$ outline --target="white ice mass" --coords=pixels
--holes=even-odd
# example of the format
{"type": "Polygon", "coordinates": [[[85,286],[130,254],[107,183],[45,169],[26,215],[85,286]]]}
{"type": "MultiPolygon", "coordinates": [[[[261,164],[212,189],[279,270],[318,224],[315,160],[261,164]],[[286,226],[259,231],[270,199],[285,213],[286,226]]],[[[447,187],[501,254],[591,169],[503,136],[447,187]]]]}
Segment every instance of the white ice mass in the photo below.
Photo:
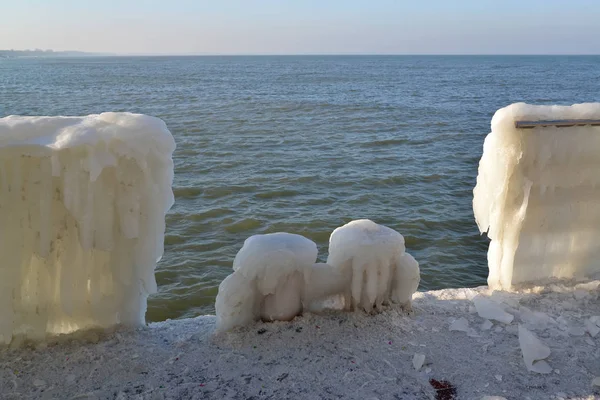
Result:
{"type": "Polygon", "coordinates": [[[215,304],[218,331],[226,331],[239,326],[243,326],[260,319],[267,321],[280,320],[290,320],[304,311],[318,312],[326,308],[362,309],[371,312],[375,306],[379,310],[383,304],[393,302],[409,307],[420,280],[418,263],[411,255],[405,252],[403,236],[393,230],[368,220],[354,221],[335,230],[331,235],[328,263],[317,263],[317,245],[303,236],[283,232],[253,236],[247,239],[235,258],[233,265],[234,272],[221,283],[215,304]]]}
{"type": "Polygon", "coordinates": [[[89,327],[107,327],[115,324],[136,325],[144,323],[147,295],[156,291],[154,268],[162,255],[166,213],[173,203],[172,189],[174,140],[163,121],[153,117],[127,113],[104,113],[82,117],[29,117],[11,116],[0,119],[0,253],[2,257],[0,288],[0,343],[10,343],[15,335],[36,339],[89,327]]]}
{"type": "Polygon", "coordinates": [[[366,219],[352,221],[334,230],[330,238],[328,264],[341,271],[346,276],[350,277],[351,284],[346,291],[346,308],[361,309],[370,312],[374,309],[380,310],[382,305],[394,302],[409,308],[413,293],[417,290],[420,280],[420,273],[418,264],[412,256],[405,252],[405,245],[403,236],[394,230],[366,219]]]}
{"type": "Polygon", "coordinates": [[[242,326],[261,318],[265,320],[291,320],[302,311],[305,283],[310,280],[310,272],[317,260],[317,245],[303,236],[286,233],[275,233],[263,235],[256,235],[248,238],[234,259],[233,268],[234,272],[221,283],[216,301],[217,329],[225,331],[237,326],[242,326]]]}
{"type": "Polygon", "coordinates": [[[518,103],[497,111],[492,120],[490,134],[486,137],[474,194],[473,207],[476,220],[481,232],[487,232],[491,241],[488,252],[489,287],[508,289],[514,284],[546,281],[554,278],[577,279],[594,277],[600,273],[600,243],[597,239],[600,233],[600,176],[597,171],[600,166],[600,127],[591,125],[567,127],[546,126],[529,129],[516,129],[515,121],[563,120],[568,119],[600,119],[600,103],[565,106],[536,106],[518,103]]]}

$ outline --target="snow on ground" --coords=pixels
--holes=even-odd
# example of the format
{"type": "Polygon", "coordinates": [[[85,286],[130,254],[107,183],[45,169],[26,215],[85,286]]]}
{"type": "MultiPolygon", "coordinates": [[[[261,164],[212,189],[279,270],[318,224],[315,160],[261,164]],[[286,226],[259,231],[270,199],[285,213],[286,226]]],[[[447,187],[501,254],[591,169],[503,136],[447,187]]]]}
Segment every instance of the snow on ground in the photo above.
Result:
{"type": "Polygon", "coordinates": [[[492,292],[486,287],[471,289],[450,289],[416,294],[411,316],[394,307],[376,315],[342,312],[298,317],[291,322],[258,323],[240,330],[214,335],[215,317],[209,316],[152,324],[148,327],[105,334],[91,333],[68,336],[36,348],[0,349],[0,399],[453,399],[482,399],[486,396],[500,396],[507,399],[600,399],[600,387],[592,387],[592,381],[600,375],[600,333],[593,337],[600,313],[600,280],[573,287],[552,285],[544,289],[523,290],[516,293],[492,292]],[[552,351],[545,360],[553,370],[548,374],[528,373],[519,344],[519,323],[552,351]],[[498,307],[515,317],[509,324],[483,319],[472,301],[477,294],[493,301],[492,308],[498,307]]]}

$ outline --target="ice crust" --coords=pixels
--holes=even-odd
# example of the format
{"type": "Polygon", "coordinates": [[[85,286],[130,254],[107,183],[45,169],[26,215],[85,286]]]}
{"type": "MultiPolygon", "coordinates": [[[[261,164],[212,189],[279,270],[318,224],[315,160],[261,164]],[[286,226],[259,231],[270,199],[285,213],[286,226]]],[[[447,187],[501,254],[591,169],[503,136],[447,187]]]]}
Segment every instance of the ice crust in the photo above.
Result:
{"type": "Polygon", "coordinates": [[[233,265],[234,272],[221,283],[215,305],[217,317],[217,331],[226,331],[261,319],[265,321],[290,320],[304,311],[320,312],[326,309],[362,309],[369,312],[380,310],[382,305],[394,302],[409,308],[420,279],[418,262],[404,250],[404,238],[396,231],[368,220],[358,220],[336,229],[330,237],[329,259],[327,263],[317,263],[317,245],[303,236],[283,232],[253,236],[247,239],[235,258],[233,265]]]}
{"type": "Polygon", "coordinates": [[[536,106],[519,103],[497,110],[492,120],[490,133],[485,140],[473,200],[473,210],[480,232],[487,232],[491,241],[488,252],[489,277],[488,284],[491,288],[508,289],[518,283],[540,283],[554,279],[578,279],[596,277],[600,272],[600,263],[595,262],[600,256],[600,243],[597,239],[600,229],[600,191],[598,170],[600,162],[600,126],[559,127],[538,127],[531,129],[515,129],[515,121],[527,121],[574,119],[600,119],[600,103],[578,104],[571,106],[536,106]]]}
{"type": "Polygon", "coordinates": [[[0,119],[0,253],[2,257],[0,288],[0,343],[10,343],[15,335],[33,339],[43,338],[47,334],[65,333],[89,327],[108,327],[119,323],[134,326],[144,324],[147,295],[156,291],[154,268],[162,255],[166,213],[173,203],[172,186],[174,141],[163,120],[143,115],[126,113],[105,113],[83,117],[29,117],[11,116],[0,119]]]}

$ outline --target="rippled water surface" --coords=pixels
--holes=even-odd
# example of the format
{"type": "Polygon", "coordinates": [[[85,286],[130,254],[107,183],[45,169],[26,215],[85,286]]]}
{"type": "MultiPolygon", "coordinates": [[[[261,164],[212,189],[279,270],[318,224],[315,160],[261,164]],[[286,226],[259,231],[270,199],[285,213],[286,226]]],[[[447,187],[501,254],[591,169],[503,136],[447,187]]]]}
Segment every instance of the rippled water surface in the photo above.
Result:
{"type": "Polygon", "coordinates": [[[0,117],[12,114],[31,115],[80,115],[110,111],[131,111],[157,116],[165,120],[176,139],[174,194],[177,202],[168,215],[165,254],[157,270],[159,293],[150,299],[147,320],[186,317],[213,312],[218,283],[231,272],[232,260],[246,238],[252,234],[282,231],[303,234],[318,243],[321,260],[325,260],[330,231],[352,219],[369,218],[398,230],[405,236],[408,250],[420,261],[422,273],[421,289],[470,286],[485,284],[487,239],[478,234],[470,205],[484,138],[494,111],[517,100],[540,104],[600,101],[600,57],[441,57],[425,56],[361,57],[141,57],[61,59],[0,59],[0,117]]]}

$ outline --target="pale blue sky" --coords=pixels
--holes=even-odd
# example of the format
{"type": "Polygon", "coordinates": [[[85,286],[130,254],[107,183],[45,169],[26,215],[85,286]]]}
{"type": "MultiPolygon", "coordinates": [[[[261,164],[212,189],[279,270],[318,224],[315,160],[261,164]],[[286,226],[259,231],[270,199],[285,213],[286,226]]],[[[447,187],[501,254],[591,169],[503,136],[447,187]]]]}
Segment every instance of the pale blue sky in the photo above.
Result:
{"type": "Polygon", "coordinates": [[[138,54],[398,54],[600,54],[600,0],[288,0],[0,0],[0,49],[51,48],[57,50],[76,50],[138,54]]]}

